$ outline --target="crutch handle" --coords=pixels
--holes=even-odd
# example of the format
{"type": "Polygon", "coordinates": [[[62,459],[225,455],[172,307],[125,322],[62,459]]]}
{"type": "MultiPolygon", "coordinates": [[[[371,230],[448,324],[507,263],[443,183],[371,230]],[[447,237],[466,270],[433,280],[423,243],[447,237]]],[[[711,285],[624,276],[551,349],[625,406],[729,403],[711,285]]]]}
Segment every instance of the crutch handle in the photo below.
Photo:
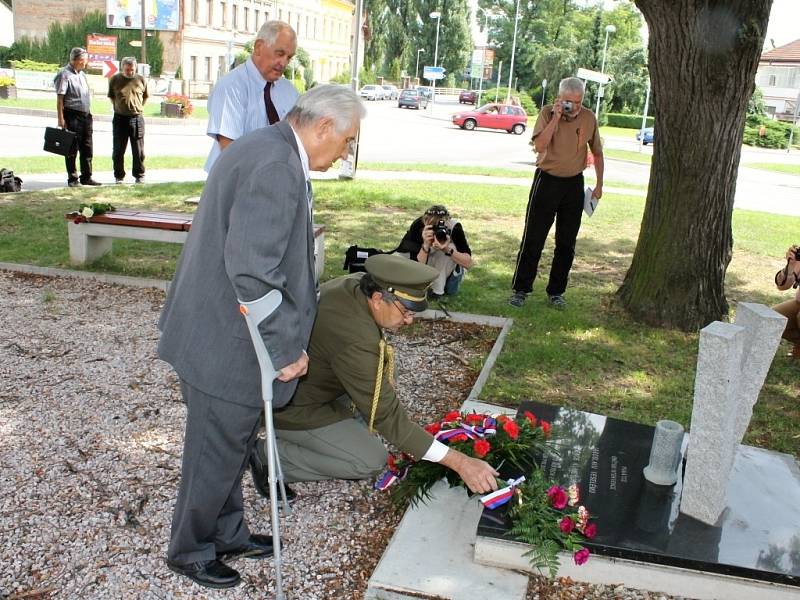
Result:
{"type": "Polygon", "coordinates": [[[248,302],[239,301],[240,311],[244,317],[254,346],[261,373],[262,396],[265,401],[271,401],[273,397],[272,382],[277,378],[278,374],[274,367],[258,328],[261,323],[278,308],[282,301],[282,293],[277,290],[272,290],[265,295],[255,300],[248,302]]]}

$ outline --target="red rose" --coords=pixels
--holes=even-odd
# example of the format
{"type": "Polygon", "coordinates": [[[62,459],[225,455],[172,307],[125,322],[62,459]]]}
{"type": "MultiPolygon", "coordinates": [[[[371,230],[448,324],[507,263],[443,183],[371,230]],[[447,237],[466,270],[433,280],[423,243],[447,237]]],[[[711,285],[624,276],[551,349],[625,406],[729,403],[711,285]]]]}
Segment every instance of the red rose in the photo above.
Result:
{"type": "Polygon", "coordinates": [[[588,539],[592,539],[596,536],[597,530],[597,525],[594,523],[589,523],[585,528],[583,533],[588,539]]]}
{"type": "Polygon", "coordinates": [[[503,425],[503,429],[508,435],[511,439],[516,440],[519,435],[519,427],[516,422],[511,420],[507,420],[503,425]]]}
{"type": "Polygon", "coordinates": [[[81,217],[77,217],[73,219],[73,221],[75,224],[79,224],[83,221],[81,217]]]}
{"type": "Polygon", "coordinates": [[[434,436],[440,431],[441,427],[439,423],[433,423],[428,425],[423,429],[429,433],[434,436]]]}
{"type": "Polygon", "coordinates": [[[459,411],[449,411],[445,416],[443,420],[446,422],[455,421],[460,419],[461,415],[459,411]]]}
{"type": "Polygon", "coordinates": [[[564,489],[558,486],[554,485],[548,490],[547,495],[551,502],[554,508],[561,510],[567,505],[568,500],[568,496],[564,489]]]}
{"type": "Polygon", "coordinates": [[[524,411],[524,415],[533,427],[535,427],[537,423],[537,419],[535,415],[529,411],[524,411]]]}
{"type": "Polygon", "coordinates": [[[546,437],[550,435],[551,426],[549,422],[541,420],[539,424],[543,432],[546,437]]]}
{"type": "Polygon", "coordinates": [[[450,443],[451,442],[460,442],[465,441],[469,439],[467,435],[464,433],[459,433],[449,438],[450,443]]]}
{"type": "Polygon", "coordinates": [[[473,447],[475,453],[477,457],[482,458],[492,449],[489,442],[483,439],[479,439],[474,442],[473,447]]]}
{"type": "Polygon", "coordinates": [[[559,527],[562,532],[566,534],[571,533],[574,528],[574,521],[570,517],[566,516],[559,522],[559,527]]]}
{"type": "Polygon", "coordinates": [[[395,471],[397,470],[396,463],[396,459],[394,455],[392,454],[388,454],[387,462],[388,468],[391,471],[395,471]]]}
{"type": "Polygon", "coordinates": [[[509,420],[508,416],[504,415],[499,415],[496,420],[498,423],[502,424],[508,421],[510,421],[509,420]]]}
{"type": "Polygon", "coordinates": [[[590,553],[588,549],[583,548],[574,553],[574,561],[576,565],[582,565],[588,561],[590,553]]]}

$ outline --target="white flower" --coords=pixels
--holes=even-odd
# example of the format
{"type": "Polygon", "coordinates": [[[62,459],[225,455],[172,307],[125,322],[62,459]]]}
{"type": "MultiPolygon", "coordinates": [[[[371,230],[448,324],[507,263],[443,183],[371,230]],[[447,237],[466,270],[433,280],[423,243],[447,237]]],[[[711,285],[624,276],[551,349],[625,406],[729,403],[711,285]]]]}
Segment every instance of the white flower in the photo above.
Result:
{"type": "Polygon", "coordinates": [[[81,215],[86,218],[91,218],[94,214],[94,212],[92,208],[88,206],[85,206],[81,211],[81,215]]]}

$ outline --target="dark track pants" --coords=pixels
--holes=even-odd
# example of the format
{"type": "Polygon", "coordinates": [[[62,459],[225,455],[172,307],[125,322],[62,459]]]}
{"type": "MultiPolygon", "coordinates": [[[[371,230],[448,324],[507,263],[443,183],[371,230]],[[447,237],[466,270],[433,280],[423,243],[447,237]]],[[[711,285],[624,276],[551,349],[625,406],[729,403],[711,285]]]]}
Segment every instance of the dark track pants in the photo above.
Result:
{"type": "Polygon", "coordinates": [[[566,289],[570,270],[574,259],[576,239],[580,227],[583,207],[584,189],[584,181],[582,173],[572,177],[564,178],[553,176],[537,168],[534,177],[527,206],[525,227],[519,251],[511,287],[516,291],[530,293],[538,270],[538,265],[545,242],[554,221],[556,225],[554,255],[547,287],[547,295],[561,295],[566,289]]]}
{"type": "Polygon", "coordinates": [[[135,178],[141,177],[145,174],[144,162],[145,158],[144,151],[144,119],[142,115],[130,116],[115,114],[112,121],[113,143],[112,157],[114,174],[115,179],[121,179],[125,178],[124,156],[127,149],[128,141],[130,140],[132,155],[132,173],[135,178]]]}
{"type": "Polygon", "coordinates": [[[88,181],[92,178],[93,136],[93,120],[91,114],[64,108],[63,112],[66,129],[76,134],[76,146],[70,155],[65,156],[65,164],[69,182],[74,182],[79,180],[76,164],[76,156],[80,153],[80,183],[88,181]]]}
{"type": "Polygon", "coordinates": [[[181,380],[181,391],[187,406],[186,428],[182,461],[181,480],[173,516],[168,556],[171,561],[181,564],[214,560],[216,555],[245,545],[251,535],[245,522],[241,481],[257,436],[263,406],[248,406],[232,403],[204,393],[181,380]]]}

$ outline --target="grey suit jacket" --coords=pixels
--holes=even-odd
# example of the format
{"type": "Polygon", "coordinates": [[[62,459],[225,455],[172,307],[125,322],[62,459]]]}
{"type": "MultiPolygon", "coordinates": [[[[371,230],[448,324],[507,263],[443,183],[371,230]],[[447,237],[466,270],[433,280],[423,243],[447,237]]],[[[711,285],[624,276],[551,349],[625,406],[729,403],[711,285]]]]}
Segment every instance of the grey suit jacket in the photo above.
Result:
{"type": "MultiPolygon", "coordinates": [[[[223,152],[210,173],[159,322],[162,334],[158,348],[159,356],[171,365],[184,381],[206,393],[235,403],[254,406],[262,402],[259,367],[244,319],[239,312],[237,298],[247,301],[255,300],[275,288],[282,293],[283,303],[259,328],[275,368],[280,369],[297,360],[307,347],[316,311],[317,297],[314,276],[313,234],[307,198],[307,187],[294,135],[288,123],[282,122],[246,135],[233,143],[223,152]]],[[[288,383],[274,382],[274,402],[276,408],[288,403],[297,384],[296,380],[288,383]]]]}

